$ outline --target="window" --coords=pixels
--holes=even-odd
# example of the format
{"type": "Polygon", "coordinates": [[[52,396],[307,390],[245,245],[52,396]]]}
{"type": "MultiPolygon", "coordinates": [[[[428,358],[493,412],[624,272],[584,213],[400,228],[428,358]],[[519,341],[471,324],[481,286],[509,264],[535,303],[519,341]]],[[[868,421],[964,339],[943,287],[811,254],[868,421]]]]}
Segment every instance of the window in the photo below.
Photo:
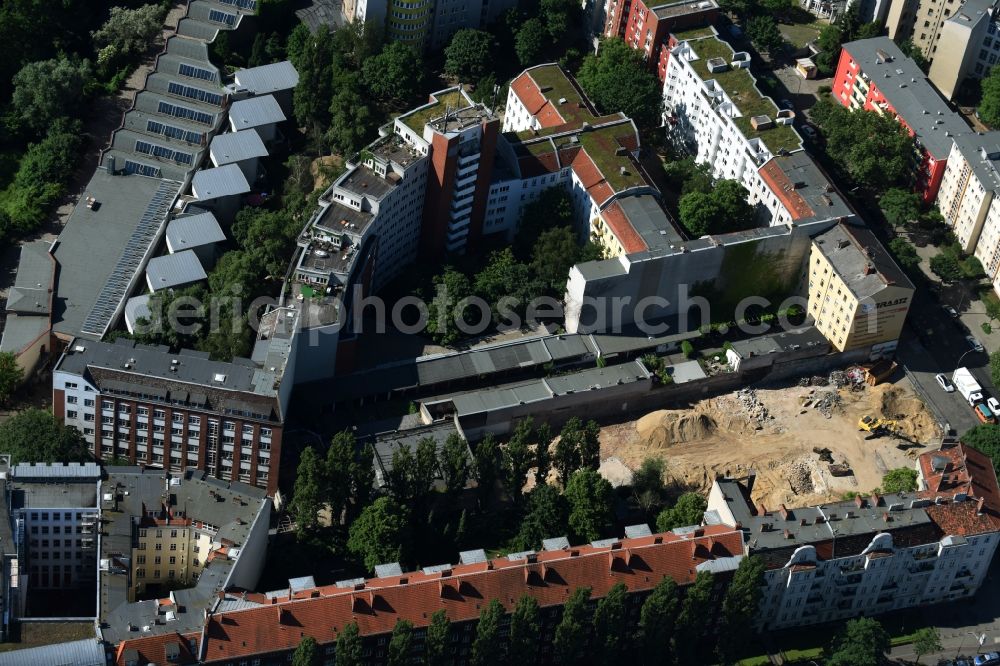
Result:
{"type": "Polygon", "coordinates": [[[76,396],[70,395],[66,397],[66,402],[69,404],[75,404],[78,402],[78,398],[76,396]]]}
{"type": "Polygon", "coordinates": [[[77,411],[73,410],[68,410],[67,413],[67,418],[74,419],[76,419],[78,415],[77,411]]]}
{"type": "Polygon", "coordinates": [[[147,132],[185,141],[189,143],[200,144],[204,137],[204,133],[198,132],[188,131],[174,126],[168,125],[152,120],[147,120],[147,132]]]}
{"type": "Polygon", "coordinates": [[[159,168],[130,160],[125,160],[125,172],[131,174],[136,174],[151,177],[160,178],[161,172],[159,168]]]}
{"type": "Polygon", "coordinates": [[[188,165],[192,163],[192,154],[176,151],[167,147],[154,144],[145,141],[137,140],[135,144],[135,151],[156,157],[177,162],[178,163],[188,165]]]}
{"type": "Polygon", "coordinates": [[[85,399],[84,402],[84,406],[87,407],[94,407],[96,402],[92,399],[85,399]]]}
{"type": "Polygon", "coordinates": [[[254,10],[256,7],[256,0],[219,0],[223,4],[234,6],[246,10],[254,10]]]}
{"type": "Polygon", "coordinates": [[[183,76],[209,81],[215,81],[215,73],[209,70],[191,65],[186,63],[181,63],[179,67],[179,74],[183,76]]]}

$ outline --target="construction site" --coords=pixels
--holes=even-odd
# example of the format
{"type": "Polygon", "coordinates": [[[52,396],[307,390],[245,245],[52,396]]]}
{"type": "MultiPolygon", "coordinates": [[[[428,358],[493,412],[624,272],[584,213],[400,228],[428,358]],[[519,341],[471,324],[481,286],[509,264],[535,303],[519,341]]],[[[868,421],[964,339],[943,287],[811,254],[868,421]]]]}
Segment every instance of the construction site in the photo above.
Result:
{"type": "Polygon", "coordinates": [[[648,456],[663,459],[668,480],[677,490],[707,491],[716,476],[744,476],[752,469],[757,475],[753,499],[769,506],[821,503],[841,498],[849,492],[868,492],[880,486],[885,472],[898,467],[913,467],[916,456],[926,450],[938,447],[942,430],[905,378],[893,383],[868,384],[840,371],[829,376],[806,379],[794,386],[748,389],[695,402],[680,409],[657,410],[634,421],[603,427],[601,434],[602,473],[615,484],[629,482],[630,470],[637,469],[648,456]]]}

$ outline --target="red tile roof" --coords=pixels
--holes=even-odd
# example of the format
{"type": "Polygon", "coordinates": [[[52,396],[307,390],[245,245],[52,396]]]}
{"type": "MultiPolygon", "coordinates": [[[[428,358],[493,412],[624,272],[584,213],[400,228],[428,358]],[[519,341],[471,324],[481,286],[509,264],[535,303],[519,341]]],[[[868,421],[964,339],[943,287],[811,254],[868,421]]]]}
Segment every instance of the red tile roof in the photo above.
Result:
{"type": "Polygon", "coordinates": [[[920,493],[924,498],[945,501],[926,508],[928,514],[941,528],[945,534],[964,536],[1000,531],[1000,489],[991,459],[976,449],[963,444],[945,445],[941,450],[922,454],[918,461],[926,489],[920,493]],[[971,501],[951,502],[956,494],[965,494],[971,501]]]}
{"type": "Polygon", "coordinates": [[[135,659],[134,663],[143,664],[192,664],[197,663],[197,655],[191,652],[190,645],[198,646],[199,633],[180,634],[175,632],[166,634],[140,637],[121,642],[116,649],[114,663],[118,666],[123,666],[135,659]],[[166,649],[169,644],[176,644],[180,656],[174,659],[167,659],[166,649]]]}
{"type": "Polygon", "coordinates": [[[532,116],[536,116],[542,128],[552,127],[564,124],[566,121],[554,106],[542,93],[539,87],[530,75],[530,70],[526,70],[511,82],[511,87],[532,116]]]}
{"type": "Polygon", "coordinates": [[[611,229],[626,253],[632,253],[646,251],[648,247],[631,223],[617,201],[615,201],[602,212],[603,219],[611,229]]]}
{"type": "MultiPolygon", "coordinates": [[[[202,659],[207,663],[293,649],[307,634],[321,643],[330,643],[348,623],[357,622],[362,635],[389,633],[399,618],[410,620],[417,627],[426,626],[433,611],[445,609],[451,622],[472,621],[493,598],[499,600],[509,611],[524,593],[535,597],[542,606],[561,605],[576,587],[591,586],[595,598],[603,597],[616,582],[624,582],[631,591],[650,589],[666,575],[682,585],[693,582],[698,563],[743,554],[743,537],[741,531],[725,526],[707,526],[686,537],[667,533],[617,541],[608,547],[583,546],[566,550],[539,552],[535,558],[512,561],[502,558],[474,564],[456,565],[444,572],[427,574],[420,572],[369,580],[353,589],[330,586],[295,593],[292,598],[266,599],[268,605],[212,615],[207,619],[202,659]]],[[[146,637],[123,642],[116,653],[116,664],[122,666],[123,649],[130,646],[152,654],[157,642],[146,637]]],[[[265,601],[260,595],[248,595],[248,599],[265,601]]]]}
{"type": "Polygon", "coordinates": [[[813,217],[816,213],[803,197],[796,192],[794,184],[781,168],[776,159],[771,159],[758,171],[771,190],[790,213],[793,220],[798,220],[813,217]]]}

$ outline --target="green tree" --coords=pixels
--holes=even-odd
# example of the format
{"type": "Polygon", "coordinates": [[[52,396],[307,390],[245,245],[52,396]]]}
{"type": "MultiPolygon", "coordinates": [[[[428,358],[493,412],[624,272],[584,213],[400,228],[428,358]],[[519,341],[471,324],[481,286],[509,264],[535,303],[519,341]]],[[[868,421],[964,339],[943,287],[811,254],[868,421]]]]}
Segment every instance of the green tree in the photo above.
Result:
{"type": "Polygon", "coordinates": [[[995,128],[1000,127],[1000,68],[991,68],[988,76],[982,80],[980,85],[981,91],[981,98],[977,111],[981,120],[990,127],[995,128]]]}
{"type": "Polygon", "coordinates": [[[406,507],[400,506],[387,497],[380,497],[362,511],[356,521],[350,526],[347,546],[350,551],[361,559],[367,569],[372,571],[377,564],[403,560],[409,546],[409,513],[406,507]]]}
{"type": "Polygon", "coordinates": [[[632,499],[640,508],[647,515],[658,507],[662,505],[665,491],[664,478],[665,464],[662,458],[648,457],[643,460],[639,469],[633,473],[632,482],[632,499]]]}
{"type": "Polygon", "coordinates": [[[5,221],[9,220],[9,226],[21,233],[34,231],[48,219],[49,212],[65,192],[66,185],[76,167],[81,141],[82,128],[80,122],[58,119],[46,128],[46,136],[36,143],[31,143],[22,157],[12,183],[5,193],[3,204],[5,221]]]}
{"type": "MultiPolygon", "coordinates": [[[[523,207],[514,242],[515,256],[525,261],[531,258],[536,245],[543,232],[560,227],[572,227],[574,223],[573,205],[566,187],[556,185],[542,191],[536,199],[523,207]]],[[[565,283],[565,273],[560,272],[560,277],[565,283]]]]}
{"type": "Polygon", "coordinates": [[[560,433],[553,458],[553,463],[559,475],[561,482],[565,485],[573,472],[581,468],[598,469],[600,462],[599,439],[599,425],[591,419],[585,426],[578,417],[573,417],[565,423],[560,433]]]}
{"type": "MultiPolygon", "coordinates": [[[[975,448],[987,455],[993,462],[995,469],[1000,470],[1000,425],[984,424],[972,428],[959,436],[962,443],[975,448]]],[[[2,426],[0,426],[0,435],[2,435],[2,426]]],[[[0,436],[0,444],[4,440],[0,436]]],[[[994,351],[995,355],[1000,353],[994,351]]],[[[991,366],[993,360],[991,356],[991,366]]]]}
{"type": "Polygon", "coordinates": [[[583,662],[586,654],[586,641],[591,625],[588,616],[587,604],[590,598],[591,588],[587,587],[582,587],[574,590],[564,605],[562,618],[555,631],[553,643],[553,656],[557,664],[575,664],[583,662]]]}
{"type": "Polygon", "coordinates": [[[320,666],[321,662],[320,653],[316,640],[310,636],[306,636],[301,640],[292,656],[292,666],[320,666]]]}
{"type": "Polygon", "coordinates": [[[334,517],[344,516],[346,522],[350,522],[364,506],[369,503],[375,478],[372,458],[367,447],[358,446],[353,434],[347,430],[333,436],[325,461],[326,482],[324,500],[330,506],[334,517]]]}
{"type": "Polygon", "coordinates": [[[931,258],[929,264],[932,272],[945,282],[955,282],[961,279],[963,275],[961,267],[957,259],[952,254],[946,253],[942,253],[936,255],[931,258]]]}
{"type": "Polygon", "coordinates": [[[513,664],[529,665],[537,662],[539,637],[541,632],[540,610],[537,600],[532,596],[525,594],[518,601],[512,613],[509,626],[508,649],[508,663],[513,664]]]}
{"type": "Polygon", "coordinates": [[[557,41],[564,38],[573,28],[573,24],[581,13],[581,6],[571,0],[540,0],[540,16],[552,40],[557,41]]]}
{"type": "Polygon", "coordinates": [[[336,150],[346,155],[352,154],[368,143],[371,138],[377,123],[377,119],[361,93],[362,89],[358,73],[344,73],[337,78],[329,109],[329,126],[325,134],[326,139],[336,150]]]}
{"type": "Polygon", "coordinates": [[[471,647],[471,658],[470,663],[474,666],[491,666],[503,663],[503,643],[501,642],[500,627],[505,611],[503,606],[497,599],[493,599],[481,612],[476,631],[476,636],[471,647]]]}
{"type": "Polygon", "coordinates": [[[911,492],[917,489],[917,471],[912,468],[897,468],[889,471],[883,476],[881,488],[885,494],[893,493],[911,492]]]}
{"type": "Polygon", "coordinates": [[[723,599],[717,653],[723,664],[734,663],[755,635],[753,627],[759,608],[765,569],[763,560],[757,556],[750,556],[742,559],[730,582],[723,599]]]}
{"type": "Polygon", "coordinates": [[[710,194],[714,184],[711,165],[707,163],[698,164],[692,156],[687,156],[681,159],[665,163],[664,170],[670,179],[680,181],[681,185],[679,189],[682,195],[694,192],[701,192],[705,194],[710,194]]]}
{"type": "Polygon", "coordinates": [[[564,534],[567,528],[568,518],[568,510],[565,498],[554,487],[541,483],[533,488],[527,497],[527,512],[520,524],[519,532],[512,542],[513,549],[517,551],[534,550],[540,548],[543,539],[564,534]]]}
{"type": "Polygon", "coordinates": [[[92,33],[94,45],[98,52],[98,63],[136,59],[150,47],[154,37],[162,31],[165,12],[162,4],[149,4],[133,9],[128,9],[118,6],[111,7],[108,19],[98,30],[92,33]]]}
{"type": "Polygon", "coordinates": [[[671,641],[680,606],[676,583],[668,576],[664,576],[645,600],[640,610],[639,628],[641,633],[641,648],[642,663],[649,664],[658,663],[671,664],[671,641]]]}
{"type": "Polygon", "coordinates": [[[336,662],[337,666],[363,666],[364,662],[363,645],[358,626],[356,622],[352,622],[346,625],[337,637],[336,646],[336,662]]]}
{"type": "Polygon", "coordinates": [[[883,211],[888,222],[895,226],[906,224],[918,220],[921,215],[920,195],[912,191],[900,188],[890,188],[880,197],[879,206],[883,211]]]}
{"type": "Polygon", "coordinates": [[[492,70],[494,41],[493,37],[489,32],[473,29],[460,29],[453,35],[450,43],[445,49],[445,71],[448,75],[456,78],[463,82],[472,82],[477,81],[492,70]]]}
{"type": "Polygon", "coordinates": [[[333,63],[335,50],[333,38],[326,26],[320,26],[314,34],[303,24],[299,24],[289,37],[288,54],[299,75],[299,81],[293,93],[293,110],[298,125],[305,128],[315,141],[321,136],[323,129],[330,125],[330,112],[334,80],[333,63]]]}
{"type": "Polygon", "coordinates": [[[680,527],[700,524],[707,506],[707,501],[701,494],[694,492],[686,492],[680,496],[673,507],[665,508],[657,517],[656,524],[658,531],[665,532],[680,527]]]}
{"type": "Polygon", "coordinates": [[[676,622],[674,648],[678,664],[701,663],[698,659],[705,650],[703,642],[707,631],[705,619],[711,612],[714,578],[710,572],[702,571],[697,573],[694,583],[688,588],[676,622]]]}
{"type": "Polygon", "coordinates": [[[916,663],[920,663],[921,658],[926,655],[933,654],[942,651],[943,648],[938,631],[932,627],[924,627],[916,632],[914,636],[915,639],[913,644],[915,653],[917,657],[916,663]]]}
{"type": "Polygon", "coordinates": [[[529,265],[530,273],[540,284],[542,289],[548,294],[560,298],[564,296],[570,269],[575,265],[586,260],[574,230],[568,226],[561,226],[542,231],[537,237],[531,253],[531,260],[529,265]]]}
{"type": "Polygon", "coordinates": [[[607,595],[598,602],[594,614],[593,620],[594,638],[598,655],[598,663],[610,666],[617,663],[630,645],[626,601],[627,587],[619,581],[608,591],[607,595]]]}
{"type": "Polygon", "coordinates": [[[16,122],[43,137],[56,120],[65,116],[78,115],[83,106],[82,101],[85,86],[92,78],[91,66],[88,60],[76,61],[63,56],[57,59],[29,63],[20,69],[13,79],[14,90],[11,102],[11,113],[16,122]]]}
{"type": "Polygon", "coordinates": [[[694,353],[694,348],[692,343],[688,340],[683,340],[681,343],[681,352],[685,358],[691,358],[694,353]]]}
{"type": "Polygon", "coordinates": [[[0,352],[0,405],[6,404],[13,396],[15,391],[20,385],[23,380],[23,371],[17,361],[17,357],[11,352],[0,352]]]}
{"type": "Polygon", "coordinates": [[[518,30],[515,37],[515,51],[519,61],[524,68],[536,63],[550,38],[545,26],[539,18],[533,18],[526,21],[518,30]]]}
{"type": "Polygon", "coordinates": [[[474,277],[473,291],[490,305],[494,311],[493,318],[496,323],[500,323],[503,315],[500,306],[502,300],[507,299],[507,303],[511,303],[510,298],[517,304],[512,306],[514,311],[522,311],[530,295],[525,291],[531,280],[528,267],[516,260],[510,247],[491,252],[485,267],[474,277]]]}
{"type": "Polygon", "coordinates": [[[444,609],[439,609],[432,614],[426,633],[424,652],[427,666],[446,666],[450,663],[449,654],[449,644],[450,622],[444,609]]]}
{"type": "Polygon", "coordinates": [[[877,620],[864,617],[848,621],[843,631],[838,634],[826,651],[827,656],[825,662],[829,666],[878,666],[883,663],[885,654],[890,650],[890,638],[877,620]]]}
{"type": "Polygon", "coordinates": [[[451,266],[445,266],[442,273],[434,277],[435,296],[428,304],[428,318],[426,331],[436,343],[447,346],[452,345],[463,337],[464,333],[458,328],[458,323],[465,320],[465,310],[463,301],[474,294],[468,277],[451,266]]]}
{"type": "Polygon", "coordinates": [[[619,38],[604,39],[600,44],[597,55],[591,54],[586,56],[576,78],[589,97],[601,111],[608,113],[621,111],[631,118],[642,128],[652,128],[660,123],[662,108],[662,94],[659,83],[645,63],[640,52],[633,50],[619,38]]]}
{"type": "Polygon", "coordinates": [[[897,262],[906,271],[914,270],[919,266],[920,258],[916,251],[915,247],[903,237],[896,237],[889,241],[888,248],[897,262]]]}
{"type": "Polygon", "coordinates": [[[580,469],[572,475],[566,487],[565,494],[570,510],[568,520],[569,527],[574,534],[587,541],[594,541],[610,528],[613,520],[613,510],[614,494],[610,483],[592,469],[580,469]]]}
{"type": "Polygon", "coordinates": [[[898,45],[901,52],[907,57],[911,58],[924,73],[928,72],[930,64],[928,60],[919,48],[915,45],[911,39],[902,40],[898,45]]]}
{"type": "Polygon", "coordinates": [[[474,469],[479,489],[481,503],[485,504],[493,490],[496,482],[500,477],[500,450],[499,445],[492,433],[488,433],[479,443],[473,452],[474,460],[474,469]]]}
{"type": "Polygon", "coordinates": [[[11,464],[23,462],[49,463],[58,462],[84,462],[92,459],[86,441],[76,428],[65,426],[56,420],[49,411],[35,408],[31,408],[12,415],[0,425],[0,452],[11,454],[11,464]]]}
{"type": "Polygon", "coordinates": [[[745,24],[745,31],[747,36],[758,50],[767,52],[773,55],[778,53],[785,47],[785,42],[778,28],[773,15],[761,15],[750,17],[745,24]]]}
{"type": "Polygon", "coordinates": [[[422,58],[414,48],[402,42],[394,41],[386,45],[382,52],[363,63],[363,81],[368,90],[382,103],[393,107],[403,105],[415,98],[422,85],[424,70],[422,58]]]}
{"type": "Polygon", "coordinates": [[[296,534],[300,541],[315,531],[318,523],[318,512],[322,508],[323,490],[325,483],[323,467],[316,453],[312,447],[307,447],[302,451],[297,469],[290,509],[296,524],[296,534]]]}
{"type": "Polygon", "coordinates": [[[679,202],[680,221],[692,235],[698,237],[708,234],[715,234],[746,229],[754,226],[754,209],[747,201],[749,194],[741,184],[733,180],[721,180],[716,182],[709,193],[694,191],[683,195],[679,202]]]}
{"type": "Polygon", "coordinates": [[[535,455],[531,448],[533,420],[529,417],[518,421],[510,438],[502,450],[502,460],[503,482],[505,489],[515,502],[519,503],[522,497],[523,488],[527,481],[528,475],[535,461],[535,455]]]}
{"type": "Polygon", "coordinates": [[[458,433],[451,433],[440,450],[438,462],[448,493],[453,496],[461,492],[465,487],[469,479],[470,471],[469,467],[468,444],[458,433]]]}
{"type": "Polygon", "coordinates": [[[393,629],[388,647],[387,660],[387,666],[407,666],[411,660],[411,650],[413,635],[413,625],[410,621],[402,619],[398,619],[393,629]]]}

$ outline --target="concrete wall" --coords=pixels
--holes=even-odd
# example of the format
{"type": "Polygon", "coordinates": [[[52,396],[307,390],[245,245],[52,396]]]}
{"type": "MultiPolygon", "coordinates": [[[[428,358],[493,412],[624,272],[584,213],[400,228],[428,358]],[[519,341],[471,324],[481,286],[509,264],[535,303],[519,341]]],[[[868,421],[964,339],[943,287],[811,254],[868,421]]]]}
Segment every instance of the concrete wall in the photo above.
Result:
{"type": "Polygon", "coordinates": [[[679,248],[667,254],[646,253],[575,266],[571,271],[566,293],[566,330],[571,333],[606,329],[617,318],[625,326],[644,316],[646,320],[687,313],[697,322],[698,308],[683,298],[703,297],[712,304],[705,317],[712,322],[732,321],[742,298],[753,296],[766,298],[775,306],[790,295],[799,293],[810,248],[810,238],[835,224],[833,220],[794,228],[781,227],[716,237],[717,245],[704,241],[695,241],[683,250],[679,248]],[[644,312],[636,311],[644,298],[649,305],[644,312]]]}
{"type": "Polygon", "coordinates": [[[268,531],[271,509],[271,503],[270,499],[265,499],[264,504],[254,521],[250,531],[243,545],[238,559],[231,570],[225,587],[233,586],[245,589],[255,589],[258,582],[266,560],[266,554],[268,542],[268,531]]]}

